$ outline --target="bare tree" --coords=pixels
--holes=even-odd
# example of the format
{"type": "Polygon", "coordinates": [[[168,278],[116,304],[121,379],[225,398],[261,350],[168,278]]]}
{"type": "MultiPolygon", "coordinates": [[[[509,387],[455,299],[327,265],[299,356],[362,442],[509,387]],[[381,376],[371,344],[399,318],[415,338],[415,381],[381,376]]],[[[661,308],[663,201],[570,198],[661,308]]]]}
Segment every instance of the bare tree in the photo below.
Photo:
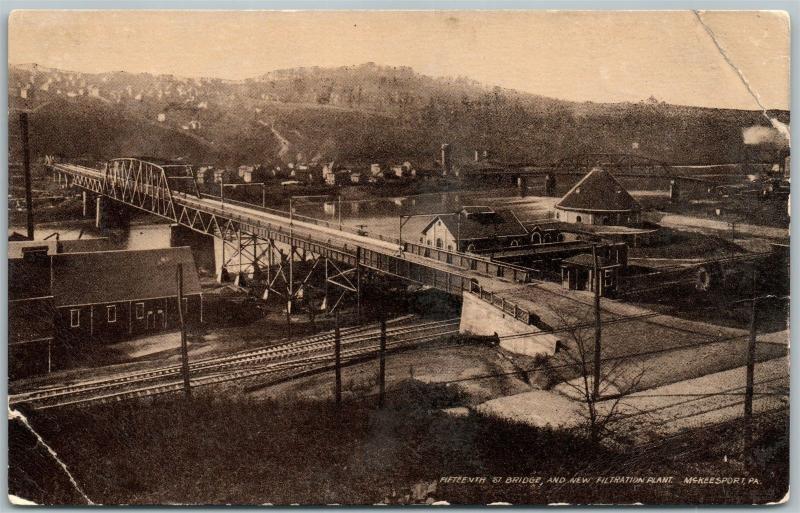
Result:
{"type": "Polygon", "coordinates": [[[645,369],[632,363],[628,358],[601,358],[600,381],[596,395],[594,384],[594,341],[593,320],[570,320],[561,312],[551,309],[560,320],[560,325],[554,330],[563,334],[556,355],[546,360],[543,365],[552,386],[561,385],[575,392],[579,401],[586,406],[578,411],[583,420],[582,424],[592,443],[599,443],[605,439],[618,440],[620,433],[617,429],[620,421],[630,416],[622,411],[623,398],[638,390],[645,373],[645,369]]]}

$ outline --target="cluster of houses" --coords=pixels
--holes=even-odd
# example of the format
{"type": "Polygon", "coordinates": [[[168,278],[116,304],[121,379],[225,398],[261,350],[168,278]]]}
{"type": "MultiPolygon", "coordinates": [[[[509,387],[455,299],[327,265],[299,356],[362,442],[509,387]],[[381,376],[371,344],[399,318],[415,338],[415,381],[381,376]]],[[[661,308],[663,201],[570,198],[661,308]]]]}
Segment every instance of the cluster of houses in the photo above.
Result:
{"type": "Polygon", "coordinates": [[[235,169],[207,165],[199,166],[195,171],[198,183],[257,183],[279,179],[289,183],[306,184],[324,184],[332,186],[380,184],[394,181],[399,182],[426,179],[430,179],[440,173],[432,167],[424,168],[415,167],[409,160],[400,164],[384,165],[375,163],[365,166],[345,165],[334,162],[306,164],[302,163],[241,165],[235,169]]]}

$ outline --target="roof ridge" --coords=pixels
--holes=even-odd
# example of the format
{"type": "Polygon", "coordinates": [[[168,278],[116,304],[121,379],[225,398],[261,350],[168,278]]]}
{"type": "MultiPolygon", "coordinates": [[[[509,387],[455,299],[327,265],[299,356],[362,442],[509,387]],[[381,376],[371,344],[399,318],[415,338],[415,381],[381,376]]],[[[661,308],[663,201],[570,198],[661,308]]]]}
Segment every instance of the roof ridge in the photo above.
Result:
{"type": "MultiPolygon", "coordinates": [[[[52,256],[71,255],[82,255],[104,253],[123,253],[121,252],[130,253],[134,252],[137,253],[173,250],[187,249],[191,251],[191,246],[185,245],[187,246],[181,246],[162,248],[158,248],[122,249],[115,249],[96,251],[81,251],[55,254],[52,256]]],[[[97,240],[95,239],[83,239],[86,240],[97,240]]],[[[72,239],[76,241],[80,239],[72,239]]]]}

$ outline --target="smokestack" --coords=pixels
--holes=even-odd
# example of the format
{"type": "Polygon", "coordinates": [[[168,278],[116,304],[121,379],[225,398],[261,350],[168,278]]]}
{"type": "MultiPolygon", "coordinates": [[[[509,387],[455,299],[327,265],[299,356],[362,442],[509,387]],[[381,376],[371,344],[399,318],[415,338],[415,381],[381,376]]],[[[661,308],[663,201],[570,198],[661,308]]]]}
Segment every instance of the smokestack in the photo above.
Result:
{"type": "Polygon", "coordinates": [[[446,176],[450,172],[452,167],[451,158],[451,148],[449,144],[441,144],[441,154],[442,174],[446,176]]]}

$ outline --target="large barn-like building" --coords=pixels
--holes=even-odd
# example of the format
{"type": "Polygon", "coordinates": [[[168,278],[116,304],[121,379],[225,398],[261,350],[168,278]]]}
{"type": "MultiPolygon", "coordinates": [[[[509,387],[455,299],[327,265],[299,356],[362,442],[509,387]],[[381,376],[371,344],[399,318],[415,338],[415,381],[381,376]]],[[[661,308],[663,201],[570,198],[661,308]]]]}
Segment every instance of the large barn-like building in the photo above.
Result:
{"type": "Polygon", "coordinates": [[[449,251],[463,251],[472,252],[486,250],[494,250],[526,244],[529,239],[528,231],[511,210],[495,209],[484,206],[465,206],[457,213],[436,215],[421,232],[420,243],[432,247],[449,251]]]}
{"type": "Polygon", "coordinates": [[[632,197],[612,174],[601,168],[594,168],[575,185],[556,205],[556,219],[568,223],[598,225],[608,225],[635,226],[641,224],[641,205],[632,197]]]}
{"type": "Polygon", "coordinates": [[[177,265],[182,264],[184,319],[189,326],[202,322],[202,297],[200,284],[191,249],[187,247],[158,249],[79,252],[60,252],[65,249],[79,249],[90,245],[64,244],[47,241],[28,241],[21,244],[9,242],[9,372],[12,379],[49,371],[60,364],[60,357],[65,352],[180,327],[177,305],[177,265]]]}

